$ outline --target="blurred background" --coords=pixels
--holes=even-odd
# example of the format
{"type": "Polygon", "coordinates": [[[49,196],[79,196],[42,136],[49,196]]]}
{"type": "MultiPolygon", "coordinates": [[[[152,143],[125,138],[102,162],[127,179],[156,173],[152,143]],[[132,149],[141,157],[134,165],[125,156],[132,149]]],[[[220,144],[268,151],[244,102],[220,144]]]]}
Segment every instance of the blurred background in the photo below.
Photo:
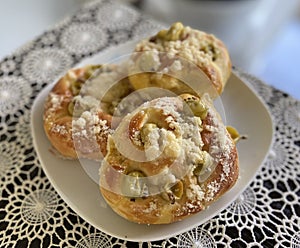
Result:
{"type": "MultiPolygon", "coordinates": [[[[300,99],[300,52],[300,0],[172,0],[120,0],[128,4],[132,4],[146,14],[160,21],[170,24],[176,21],[180,21],[187,25],[214,34],[224,41],[230,52],[234,65],[258,77],[267,83],[285,91],[296,98],[300,99]]],[[[1,5],[0,12],[0,60],[67,16],[73,13],[90,0],[12,0],[8,1],[0,0],[1,5]]]]}

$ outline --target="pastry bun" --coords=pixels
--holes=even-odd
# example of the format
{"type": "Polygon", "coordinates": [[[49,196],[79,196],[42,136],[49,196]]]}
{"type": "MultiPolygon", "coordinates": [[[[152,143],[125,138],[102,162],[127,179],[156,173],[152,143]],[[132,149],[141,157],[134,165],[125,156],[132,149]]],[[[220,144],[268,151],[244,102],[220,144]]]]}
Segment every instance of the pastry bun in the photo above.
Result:
{"type": "Polygon", "coordinates": [[[162,97],[145,103],[124,118],[112,136],[108,139],[108,152],[100,168],[100,190],[105,200],[116,213],[132,222],[147,224],[166,224],[182,220],[203,210],[225,193],[234,185],[238,177],[239,171],[237,150],[235,144],[208,97],[204,94],[201,99],[190,94],[185,94],[178,97],[162,97]]]}
{"type": "Polygon", "coordinates": [[[169,77],[168,75],[184,73],[183,77],[189,76],[194,69],[188,68],[191,66],[181,62],[184,60],[195,66],[205,73],[215,90],[215,97],[221,94],[231,73],[231,60],[227,49],[221,40],[212,35],[183,25],[178,22],[172,25],[168,30],[162,30],[154,36],[139,42],[136,46],[132,58],[132,62],[130,81],[135,89],[157,86],[171,90],[177,94],[188,93],[196,93],[183,81],[177,79],[181,77],[169,77]]]}
{"type": "Polygon", "coordinates": [[[130,92],[131,87],[127,79],[123,79],[111,87],[115,80],[122,78],[120,68],[115,65],[86,65],[88,66],[69,70],[64,76],[59,79],[50,92],[45,102],[43,120],[45,132],[50,142],[55,149],[62,157],[71,159],[84,158],[99,160],[106,155],[107,139],[109,134],[112,133],[111,125],[114,103],[130,92]],[[105,90],[105,85],[108,90],[105,90]]]}

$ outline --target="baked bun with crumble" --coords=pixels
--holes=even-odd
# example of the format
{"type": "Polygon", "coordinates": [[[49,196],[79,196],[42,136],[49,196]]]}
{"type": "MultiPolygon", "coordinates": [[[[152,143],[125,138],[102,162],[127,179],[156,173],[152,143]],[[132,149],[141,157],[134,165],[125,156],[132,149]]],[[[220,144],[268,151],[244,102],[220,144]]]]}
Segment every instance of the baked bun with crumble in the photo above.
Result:
{"type": "Polygon", "coordinates": [[[184,84],[184,80],[179,80],[181,77],[186,78],[195,72],[195,68],[189,68],[193,65],[203,71],[210,81],[215,91],[213,96],[215,97],[221,94],[231,73],[231,60],[228,51],[223,42],[213,35],[185,26],[178,22],[172,25],[168,30],[161,30],[154,36],[141,41],[136,45],[131,58],[132,61],[130,81],[135,89],[151,87],[161,87],[172,91],[177,94],[188,93],[195,93],[189,86],[184,84]]]}
{"type": "Polygon", "coordinates": [[[107,154],[107,143],[108,135],[112,133],[111,121],[115,105],[126,95],[130,93],[132,89],[127,79],[123,77],[127,70],[116,65],[88,65],[83,67],[71,69],[65,75],[59,79],[50,92],[45,102],[43,120],[45,132],[50,142],[61,157],[70,159],[85,158],[98,160],[107,154]]]}
{"type": "Polygon", "coordinates": [[[108,205],[119,215],[130,221],[143,224],[166,224],[182,220],[205,209],[231,188],[236,182],[239,172],[238,156],[236,146],[233,140],[222,122],[209,97],[205,94],[200,98],[190,94],[184,94],[179,96],[157,98],[144,103],[124,118],[114,132],[108,139],[108,151],[100,168],[100,190],[108,205]]]}

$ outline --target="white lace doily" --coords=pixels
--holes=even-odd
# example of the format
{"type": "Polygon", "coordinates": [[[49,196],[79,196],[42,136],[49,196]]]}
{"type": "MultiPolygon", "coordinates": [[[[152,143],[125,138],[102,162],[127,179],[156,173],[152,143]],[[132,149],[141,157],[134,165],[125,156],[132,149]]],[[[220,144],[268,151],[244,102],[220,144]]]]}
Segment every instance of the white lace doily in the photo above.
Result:
{"type": "Polygon", "coordinates": [[[160,29],[161,25],[144,17],[133,8],[114,3],[114,1],[95,1],[88,4],[72,17],[68,17],[53,28],[4,59],[0,63],[0,247],[74,247],[78,248],[99,247],[285,247],[300,248],[300,102],[286,94],[269,86],[252,76],[236,70],[240,77],[250,83],[258,94],[268,106],[274,120],[275,132],[274,144],[268,158],[251,184],[231,205],[217,216],[198,227],[167,240],[145,243],[134,243],[112,237],[96,229],[73,212],[55,191],[43,172],[32,144],[29,122],[32,102],[42,88],[84,58],[92,55],[106,48],[132,39],[141,38],[160,29]]]}

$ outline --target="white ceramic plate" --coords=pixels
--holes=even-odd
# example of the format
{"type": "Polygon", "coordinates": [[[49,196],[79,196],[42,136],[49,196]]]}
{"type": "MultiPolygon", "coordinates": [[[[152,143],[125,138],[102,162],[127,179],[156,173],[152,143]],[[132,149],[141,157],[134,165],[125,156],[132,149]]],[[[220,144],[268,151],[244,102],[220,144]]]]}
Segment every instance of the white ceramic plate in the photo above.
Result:
{"type": "MultiPolygon", "coordinates": [[[[240,163],[240,178],[234,187],[216,202],[211,205],[208,209],[181,222],[165,225],[141,225],[129,222],[115,214],[105,203],[100,193],[98,185],[85,171],[78,161],[63,160],[54,155],[50,150],[51,146],[43,130],[43,122],[42,118],[44,101],[48,93],[54,85],[47,86],[36,98],[32,108],[32,130],[34,145],[45,173],[57,191],[64,200],[76,213],[88,222],[100,230],[110,235],[123,239],[134,241],[151,241],[164,239],[189,230],[203,223],[216,215],[231,203],[249,184],[266,157],[272,142],[273,132],[273,127],[271,118],[265,106],[247,84],[233,74],[230,79],[222,96],[222,100],[226,115],[227,125],[231,125],[235,127],[243,134],[247,134],[248,139],[239,143],[238,147],[240,163]]],[[[132,42],[127,44],[112,48],[81,63],[79,66],[90,63],[106,62],[118,56],[131,52],[134,44],[132,42]]],[[[97,163],[94,172],[97,173],[97,163]]]]}

